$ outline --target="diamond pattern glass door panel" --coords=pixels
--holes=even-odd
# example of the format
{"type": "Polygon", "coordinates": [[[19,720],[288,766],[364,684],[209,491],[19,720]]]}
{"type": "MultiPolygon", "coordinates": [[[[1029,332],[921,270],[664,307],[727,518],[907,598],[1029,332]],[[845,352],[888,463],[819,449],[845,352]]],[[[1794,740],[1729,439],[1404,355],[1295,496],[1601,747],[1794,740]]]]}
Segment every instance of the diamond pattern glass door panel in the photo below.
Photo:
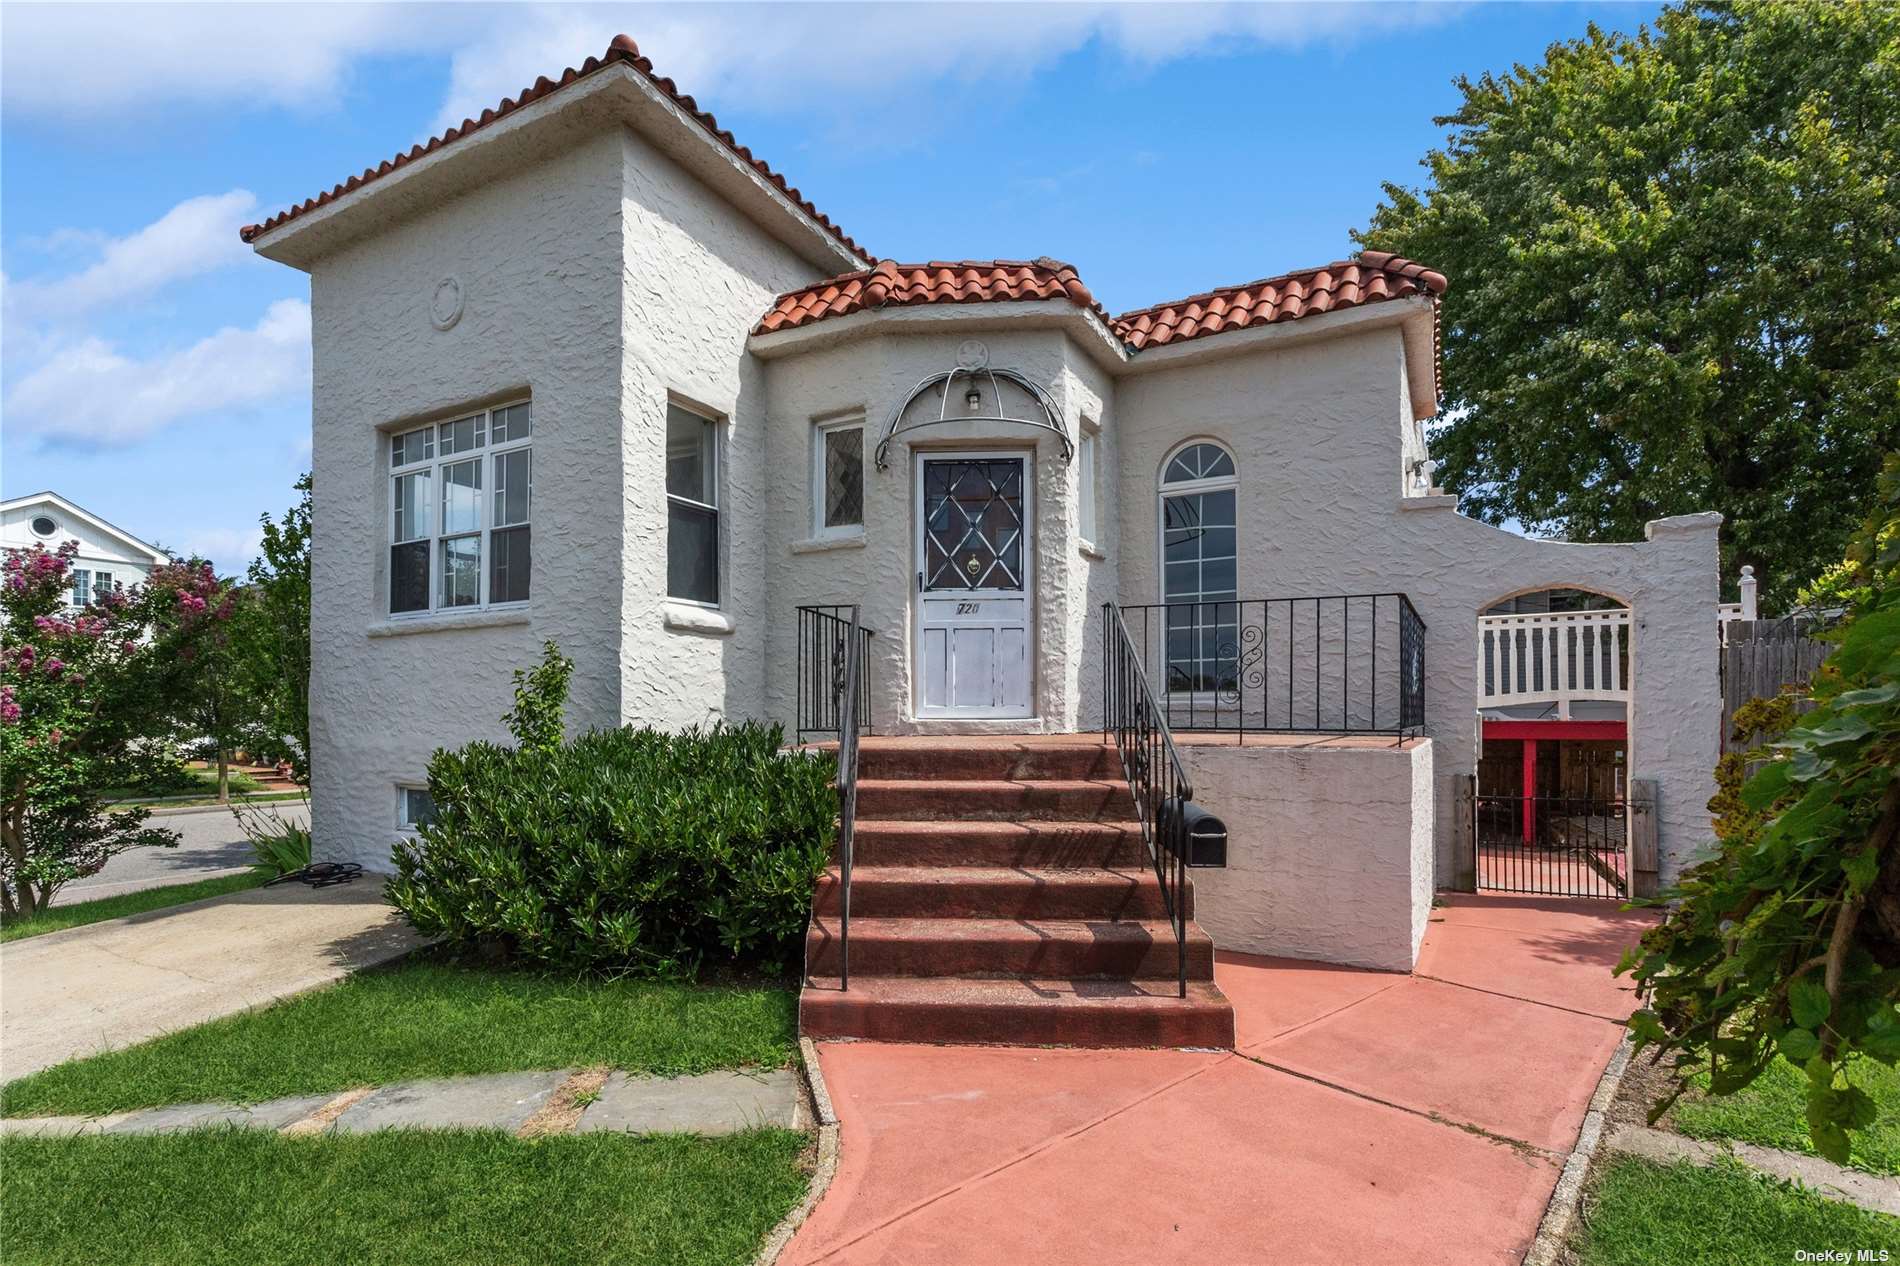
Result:
{"type": "Polygon", "coordinates": [[[1024,584],[1023,462],[1022,458],[926,460],[923,467],[924,587],[927,591],[950,589],[1022,591],[1024,584]]]}
{"type": "Polygon", "coordinates": [[[917,604],[916,700],[918,717],[1008,718],[1032,716],[1032,675],[1028,658],[1032,602],[1028,591],[1030,491],[1026,485],[1028,464],[1023,456],[922,457],[917,472],[917,566],[921,590],[917,604]]]}

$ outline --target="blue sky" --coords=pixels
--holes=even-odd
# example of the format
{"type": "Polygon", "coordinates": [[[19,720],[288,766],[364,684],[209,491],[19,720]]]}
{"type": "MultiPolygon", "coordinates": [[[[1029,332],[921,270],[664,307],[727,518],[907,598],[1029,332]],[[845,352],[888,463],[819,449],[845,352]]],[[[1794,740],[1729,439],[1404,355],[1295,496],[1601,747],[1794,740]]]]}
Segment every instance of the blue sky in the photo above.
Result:
{"type": "Polygon", "coordinates": [[[304,274],[251,257],[235,232],[594,52],[620,31],[875,254],[902,260],[1055,256],[1071,262],[1112,312],[1342,257],[1378,202],[1381,182],[1419,183],[1419,159],[1443,137],[1431,120],[1456,105],[1453,78],[1538,60],[1549,42],[1581,34],[1589,20],[1627,31],[1654,16],[1656,4],[1073,5],[845,5],[4,5],[0,28],[0,495],[52,488],[145,538],[239,569],[255,549],[257,516],[282,510],[309,455],[308,283],[304,274]]]}

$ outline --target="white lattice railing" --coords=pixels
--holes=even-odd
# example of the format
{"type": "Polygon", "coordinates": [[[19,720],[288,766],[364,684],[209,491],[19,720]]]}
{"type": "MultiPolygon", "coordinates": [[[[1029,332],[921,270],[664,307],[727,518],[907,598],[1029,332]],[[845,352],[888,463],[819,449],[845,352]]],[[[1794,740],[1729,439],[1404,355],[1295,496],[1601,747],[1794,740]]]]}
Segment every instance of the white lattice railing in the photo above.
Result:
{"type": "Polygon", "coordinates": [[[1627,702],[1630,698],[1629,673],[1630,612],[1625,608],[1598,610],[1479,616],[1479,708],[1532,704],[1555,704],[1560,718],[1569,719],[1571,703],[1581,700],[1627,702]]]}

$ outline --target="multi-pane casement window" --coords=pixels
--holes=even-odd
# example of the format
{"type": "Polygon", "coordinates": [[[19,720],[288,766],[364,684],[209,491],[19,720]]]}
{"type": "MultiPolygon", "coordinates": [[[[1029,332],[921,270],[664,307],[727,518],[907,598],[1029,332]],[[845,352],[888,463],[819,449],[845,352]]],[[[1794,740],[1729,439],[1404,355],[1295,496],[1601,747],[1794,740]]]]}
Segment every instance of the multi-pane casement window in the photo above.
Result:
{"type": "Polygon", "coordinates": [[[720,602],[720,526],[717,422],[672,402],[668,404],[666,439],[666,487],[668,506],[667,553],[667,594],[671,598],[715,606],[720,602]]]}
{"type": "Polygon", "coordinates": [[[862,530],[864,489],[864,426],[861,418],[844,422],[822,424],[816,429],[813,448],[814,536],[821,538],[856,534],[862,530]]]}
{"type": "Polygon", "coordinates": [[[1237,471],[1231,454],[1216,444],[1197,442],[1182,448],[1164,465],[1160,486],[1162,541],[1162,597],[1167,606],[1168,644],[1167,689],[1171,691],[1221,690],[1232,687],[1232,650],[1238,638],[1237,567],[1237,471]]]}
{"type": "Polygon", "coordinates": [[[394,614],[471,609],[526,602],[530,596],[531,404],[522,402],[390,435],[391,535],[389,570],[389,611],[394,614]]]}
{"type": "Polygon", "coordinates": [[[111,572],[75,569],[71,573],[71,586],[68,597],[69,604],[74,608],[84,607],[101,600],[114,590],[114,583],[111,572]]]}

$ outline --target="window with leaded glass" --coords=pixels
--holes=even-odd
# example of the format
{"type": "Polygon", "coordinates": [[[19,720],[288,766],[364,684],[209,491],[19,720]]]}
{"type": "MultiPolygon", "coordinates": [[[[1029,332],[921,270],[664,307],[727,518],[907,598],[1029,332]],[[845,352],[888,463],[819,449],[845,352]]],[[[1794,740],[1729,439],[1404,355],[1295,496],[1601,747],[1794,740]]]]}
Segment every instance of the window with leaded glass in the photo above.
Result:
{"type": "Polygon", "coordinates": [[[855,534],[862,530],[864,491],[864,428],[861,418],[846,422],[822,425],[815,431],[813,485],[815,496],[814,535],[819,537],[855,534]]]}
{"type": "Polygon", "coordinates": [[[529,600],[532,411],[525,401],[391,434],[389,438],[391,497],[389,576],[389,611],[396,615],[475,609],[529,600]]]}

